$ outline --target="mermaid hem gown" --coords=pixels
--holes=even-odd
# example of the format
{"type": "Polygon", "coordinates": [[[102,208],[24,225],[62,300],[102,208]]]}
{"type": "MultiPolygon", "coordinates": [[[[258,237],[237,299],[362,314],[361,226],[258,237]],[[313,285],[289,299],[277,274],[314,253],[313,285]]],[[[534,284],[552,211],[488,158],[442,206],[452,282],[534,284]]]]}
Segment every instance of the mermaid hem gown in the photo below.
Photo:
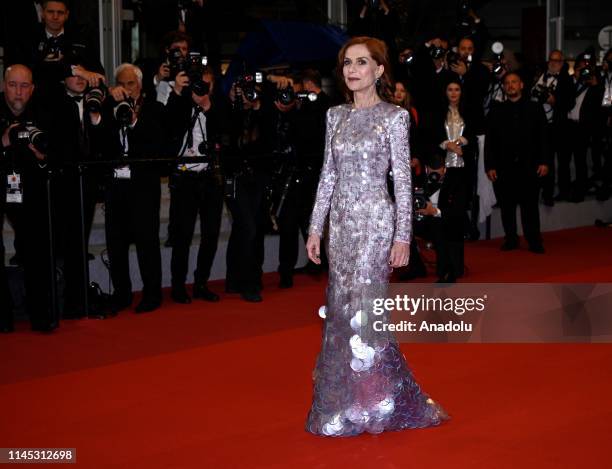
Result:
{"type": "Polygon", "coordinates": [[[424,393],[416,382],[392,333],[375,332],[370,325],[373,318],[371,308],[373,298],[384,296],[391,271],[388,262],[393,241],[409,242],[411,237],[412,203],[408,139],[409,113],[400,107],[382,102],[368,108],[355,109],[350,105],[341,105],[329,109],[327,115],[325,157],[309,232],[321,236],[329,214],[328,235],[326,239],[329,262],[329,279],[321,348],[313,374],[314,390],[312,405],[306,423],[306,430],[314,434],[330,436],[346,436],[436,425],[449,418],[441,406],[424,393]],[[393,172],[395,204],[389,196],[386,177],[390,168],[393,172]]]}

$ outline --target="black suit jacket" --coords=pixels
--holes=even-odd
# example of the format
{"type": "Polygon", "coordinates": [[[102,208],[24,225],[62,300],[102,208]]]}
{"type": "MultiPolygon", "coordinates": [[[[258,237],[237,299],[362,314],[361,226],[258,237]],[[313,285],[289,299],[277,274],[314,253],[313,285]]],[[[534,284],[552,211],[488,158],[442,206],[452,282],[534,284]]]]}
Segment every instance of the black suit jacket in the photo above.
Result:
{"type": "Polygon", "coordinates": [[[104,69],[99,59],[98,51],[86,40],[84,36],[74,29],[65,29],[64,35],[60,35],[64,58],[59,61],[44,61],[47,38],[45,30],[43,25],[39,25],[35,34],[23,39],[13,60],[26,65],[32,69],[37,89],[37,94],[46,96],[53,93],[57,94],[62,87],[61,83],[63,79],[72,75],[71,65],[79,64],[88,70],[104,74],[104,69]]]}
{"type": "Polygon", "coordinates": [[[485,170],[495,169],[498,173],[517,172],[535,179],[538,165],[548,164],[547,139],[545,128],[547,122],[542,106],[524,97],[517,102],[508,100],[493,107],[488,116],[488,125],[485,142],[485,170]]]}
{"type": "MultiPolygon", "coordinates": [[[[126,129],[129,149],[128,158],[133,159],[147,159],[166,158],[172,156],[167,133],[168,126],[166,113],[163,105],[156,101],[144,98],[135,127],[126,129]]],[[[122,159],[123,149],[120,134],[120,127],[114,116],[114,109],[117,103],[111,98],[107,98],[103,111],[102,148],[102,153],[105,159],[112,160],[122,159]]],[[[134,182],[158,180],[168,165],[148,162],[149,163],[131,164],[131,178],[134,182]]]]}

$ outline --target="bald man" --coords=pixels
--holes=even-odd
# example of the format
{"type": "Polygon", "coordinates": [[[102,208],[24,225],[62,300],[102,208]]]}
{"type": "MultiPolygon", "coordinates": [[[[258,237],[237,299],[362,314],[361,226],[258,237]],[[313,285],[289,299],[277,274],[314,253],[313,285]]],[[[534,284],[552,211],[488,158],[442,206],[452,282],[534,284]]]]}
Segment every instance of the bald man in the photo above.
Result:
{"type": "MultiPolygon", "coordinates": [[[[26,309],[29,315],[33,330],[47,332],[54,330],[57,326],[56,310],[51,301],[51,258],[49,248],[49,228],[47,210],[47,158],[45,146],[34,140],[34,129],[45,130],[49,125],[49,120],[44,111],[33,106],[31,99],[34,88],[31,70],[24,65],[16,64],[7,69],[4,76],[3,92],[0,96],[0,122],[2,173],[2,193],[0,199],[0,215],[6,209],[20,211],[22,215],[23,263],[26,294],[26,309]]],[[[2,317],[0,323],[7,332],[12,328],[12,318],[10,305],[6,302],[1,305],[2,317]]],[[[0,290],[5,290],[0,284],[0,290]]]]}

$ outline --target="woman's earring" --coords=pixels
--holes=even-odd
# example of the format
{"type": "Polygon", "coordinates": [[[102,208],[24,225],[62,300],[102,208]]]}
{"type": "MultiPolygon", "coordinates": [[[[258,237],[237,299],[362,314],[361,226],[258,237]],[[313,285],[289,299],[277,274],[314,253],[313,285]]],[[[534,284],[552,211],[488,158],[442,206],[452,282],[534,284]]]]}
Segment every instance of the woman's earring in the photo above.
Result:
{"type": "Polygon", "coordinates": [[[378,78],[377,78],[375,83],[378,88],[381,84],[381,82],[380,77],[378,78]]]}

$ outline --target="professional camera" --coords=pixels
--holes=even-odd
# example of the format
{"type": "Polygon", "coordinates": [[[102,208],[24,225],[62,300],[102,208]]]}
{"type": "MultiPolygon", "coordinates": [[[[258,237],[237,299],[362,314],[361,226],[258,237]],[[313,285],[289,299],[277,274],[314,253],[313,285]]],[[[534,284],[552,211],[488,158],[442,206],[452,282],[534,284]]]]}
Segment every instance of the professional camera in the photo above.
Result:
{"type": "Polygon", "coordinates": [[[168,50],[167,55],[167,61],[170,71],[170,76],[166,79],[169,81],[173,81],[176,77],[176,75],[182,71],[185,71],[185,63],[187,58],[183,56],[180,48],[176,47],[168,50]]]}
{"type": "Polygon", "coordinates": [[[259,93],[257,90],[256,85],[263,83],[263,76],[261,72],[253,74],[240,75],[234,82],[236,100],[234,100],[234,107],[241,110],[243,103],[241,97],[244,96],[248,102],[255,102],[259,97],[259,93]]]}
{"type": "Polygon", "coordinates": [[[48,148],[48,137],[46,133],[36,127],[33,122],[28,121],[11,128],[9,132],[9,138],[11,145],[16,146],[26,147],[31,143],[40,153],[46,153],[48,148]]]}
{"type": "Polygon", "coordinates": [[[284,105],[289,105],[297,99],[302,100],[307,100],[313,102],[318,99],[318,95],[313,92],[302,92],[296,93],[291,86],[286,88],[278,89],[274,100],[284,105]]]}
{"type": "Polygon", "coordinates": [[[503,62],[503,54],[504,48],[503,43],[499,42],[494,42],[491,48],[494,56],[492,67],[492,72],[494,75],[498,75],[504,70],[505,66],[503,62]]]}
{"type": "Polygon", "coordinates": [[[543,104],[548,100],[549,96],[553,93],[554,89],[553,87],[549,87],[543,84],[537,84],[531,89],[531,94],[532,100],[537,102],[543,104]]]}
{"type": "Polygon", "coordinates": [[[133,98],[129,97],[124,100],[118,103],[113,110],[115,119],[117,120],[121,127],[127,127],[131,125],[133,117],[135,110],[135,103],[133,98]]]}
{"type": "Polygon", "coordinates": [[[59,59],[61,55],[64,55],[64,38],[61,36],[52,36],[47,39],[45,43],[41,43],[41,48],[45,59],[50,60],[59,59]]]}
{"type": "Polygon", "coordinates": [[[400,64],[408,66],[411,66],[414,62],[414,56],[412,53],[408,53],[406,54],[401,56],[400,59],[400,64]]]}
{"type": "Polygon", "coordinates": [[[417,222],[423,220],[425,216],[417,212],[417,210],[424,209],[426,208],[427,204],[430,200],[430,196],[440,189],[441,185],[441,175],[437,172],[430,172],[428,175],[424,187],[415,187],[413,198],[413,208],[415,212],[415,219],[417,222]]]}
{"type": "Polygon", "coordinates": [[[210,91],[210,85],[202,79],[204,68],[207,65],[208,61],[207,57],[195,52],[190,52],[188,57],[183,63],[183,68],[189,79],[189,86],[185,88],[183,92],[186,93],[192,92],[199,96],[206,96],[210,91]]]}
{"type": "Polygon", "coordinates": [[[100,86],[92,88],[85,94],[84,99],[84,109],[86,112],[97,113],[101,112],[103,103],[106,97],[106,93],[107,89],[102,83],[100,86]]]}
{"type": "Polygon", "coordinates": [[[470,0],[460,0],[458,5],[457,22],[458,37],[470,37],[474,36],[477,32],[476,25],[474,20],[470,14],[472,7],[470,0]]]}
{"type": "Polygon", "coordinates": [[[447,50],[441,47],[435,46],[432,45],[429,49],[429,53],[432,59],[439,59],[444,58],[447,52],[447,50]]]}

